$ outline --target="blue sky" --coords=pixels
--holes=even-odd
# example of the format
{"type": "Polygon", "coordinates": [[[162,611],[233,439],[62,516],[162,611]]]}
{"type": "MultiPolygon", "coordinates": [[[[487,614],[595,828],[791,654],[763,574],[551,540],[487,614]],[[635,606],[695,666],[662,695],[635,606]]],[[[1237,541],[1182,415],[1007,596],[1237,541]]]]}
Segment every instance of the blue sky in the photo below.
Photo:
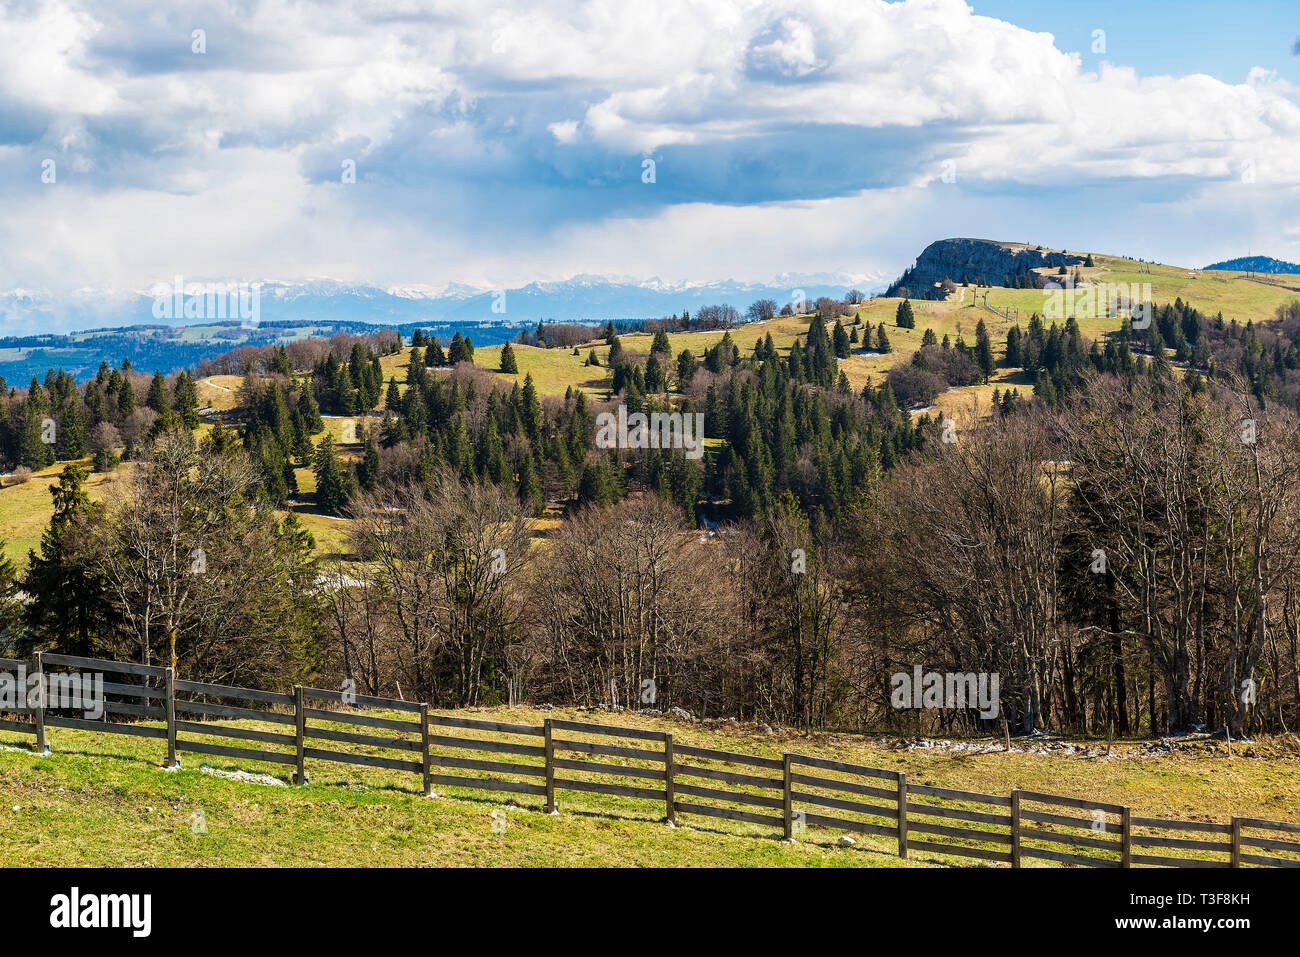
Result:
{"type": "Polygon", "coordinates": [[[1264,67],[1293,82],[1300,82],[1300,59],[1291,52],[1300,35],[1300,8],[1291,0],[1261,0],[1240,4],[1225,3],[1220,0],[1191,0],[1143,3],[1130,0],[1090,0],[1086,3],[1046,2],[1042,0],[972,0],[975,14],[1001,19],[1030,30],[1052,32],[1060,49],[1080,53],[1086,66],[1103,59],[1138,69],[1145,74],[1183,74],[1200,71],[1225,82],[1242,82],[1253,67],[1264,67]],[[1106,30],[1107,54],[1092,54],[1094,29],[1106,30]]]}
{"type": "Polygon", "coordinates": [[[339,279],[432,294],[454,282],[498,289],[581,274],[697,282],[833,272],[865,282],[894,278],[929,241],[948,236],[978,236],[1133,255],[1193,266],[1251,251],[1300,260],[1300,59],[1290,52],[1300,32],[1300,11],[1279,3],[1037,3],[948,0],[741,0],[618,2],[200,0],[184,7],[134,0],[0,0],[0,32],[8,41],[0,72],[0,305],[17,289],[58,300],[116,295],[182,277],[223,281],[339,279]]]}

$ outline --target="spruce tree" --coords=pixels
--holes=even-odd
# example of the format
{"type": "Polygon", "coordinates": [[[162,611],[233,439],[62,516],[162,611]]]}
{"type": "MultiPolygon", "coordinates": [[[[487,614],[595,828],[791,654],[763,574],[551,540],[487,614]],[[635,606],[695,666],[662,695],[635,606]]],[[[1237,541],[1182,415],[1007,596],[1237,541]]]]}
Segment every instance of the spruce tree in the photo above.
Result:
{"type": "Polygon", "coordinates": [[[680,390],[684,385],[693,376],[696,366],[696,361],[694,356],[690,349],[683,349],[677,358],[677,368],[678,386],[680,390]]]}
{"type": "Polygon", "coordinates": [[[980,370],[982,376],[986,382],[992,376],[995,364],[991,340],[982,318],[977,324],[976,337],[976,344],[974,352],[975,361],[980,370]]]}
{"type": "Polygon", "coordinates": [[[327,433],[318,446],[313,469],[316,481],[316,504],[321,511],[329,515],[339,515],[346,503],[345,486],[342,467],[335,449],[333,438],[327,433]]]}
{"type": "Polygon", "coordinates": [[[428,339],[428,344],[425,355],[426,367],[439,367],[447,365],[447,358],[441,345],[436,336],[430,336],[428,339]]]}
{"type": "Polygon", "coordinates": [[[6,553],[6,541],[0,537],[0,655],[12,658],[18,657],[26,653],[28,649],[18,647],[23,637],[23,605],[20,599],[16,568],[6,553]]]}
{"type": "Polygon", "coordinates": [[[453,366],[464,361],[470,361],[466,348],[464,339],[458,330],[454,335],[449,347],[446,358],[448,363],[453,366]]]}
{"type": "Polygon", "coordinates": [[[667,381],[656,351],[652,351],[646,366],[645,377],[646,391],[652,393],[660,393],[667,390],[667,381]]]}
{"type": "Polygon", "coordinates": [[[199,427],[201,420],[198,409],[198,399],[195,381],[188,371],[182,371],[176,380],[173,393],[173,407],[187,428],[192,430],[199,427]]]}
{"type": "Polygon", "coordinates": [[[129,378],[123,377],[117,393],[119,422],[125,422],[134,412],[136,408],[136,397],[129,378]]]}
{"type": "MultiPolygon", "coordinates": [[[[80,465],[72,463],[65,466],[57,483],[50,488],[55,510],[42,536],[39,553],[29,550],[27,571],[21,588],[30,596],[22,614],[27,631],[24,653],[37,647],[68,654],[95,655],[102,651],[100,643],[111,629],[109,609],[101,582],[89,571],[76,553],[74,538],[78,523],[92,513],[94,508],[84,489],[87,473],[80,465]]],[[[4,589],[5,573],[0,569],[0,596],[4,589]]],[[[5,560],[0,551],[0,565],[5,560]]]]}
{"type": "Polygon", "coordinates": [[[837,319],[833,329],[833,346],[836,357],[841,359],[848,358],[850,354],[850,339],[843,325],[841,320],[837,319]]]}
{"type": "Polygon", "coordinates": [[[502,346],[500,358],[500,371],[504,374],[518,374],[518,368],[515,353],[508,341],[502,346]]]}

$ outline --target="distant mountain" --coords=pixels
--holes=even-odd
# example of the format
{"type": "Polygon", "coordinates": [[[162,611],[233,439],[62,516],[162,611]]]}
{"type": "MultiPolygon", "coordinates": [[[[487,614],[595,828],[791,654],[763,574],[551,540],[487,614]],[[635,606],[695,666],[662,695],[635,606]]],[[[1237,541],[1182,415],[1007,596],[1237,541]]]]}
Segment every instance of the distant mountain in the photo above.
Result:
{"type": "Polygon", "coordinates": [[[408,336],[417,326],[446,340],[459,330],[481,346],[508,341],[540,321],[654,319],[707,305],[730,304],[742,312],[756,299],[774,299],[779,306],[796,299],[841,298],[852,288],[869,295],[882,289],[878,277],[825,274],[781,276],[766,284],[733,282],[671,283],[656,279],[640,281],[581,275],[559,282],[536,282],[503,292],[472,285],[381,287],[328,280],[260,283],[255,321],[242,321],[230,300],[222,316],[212,316],[210,304],[197,296],[187,301],[202,314],[185,314],[186,299],[155,315],[155,298],[147,293],[84,290],[60,299],[23,289],[0,292],[0,380],[21,386],[50,368],[63,368],[80,379],[92,374],[106,356],[115,364],[128,357],[136,368],[172,372],[239,346],[286,342],[306,336],[328,336],[340,331],[363,332],[376,327],[396,327],[408,336]]]}
{"type": "MultiPolygon", "coordinates": [[[[389,288],[324,279],[299,282],[265,281],[259,284],[260,323],[357,322],[384,325],[479,322],[535,323],[539,320],[559,321],[656,318],[713,304],[731,304],[743,312],[756,299],[770,298],[782,305],[800,296],[814,302],[819,296],[843,297],[851,287],[868,294],[883,289],[882,276],[833,274],[779,276],[769,283],[748,283],[729,280],[702,283],[632,280],[580,275],[561,281],[531,283],[502,291],[481,285],[407,286],[389,288]]],[[[61,299],[29,290],[0,291],[0,336],[17,336],[92,328],[117,328],[141,324],[198,325],[217,316],[201,315],[177,318],[155,315],[155,298],[146,292],[97,292],[84,290],[61,299]]]]}
{"type": "Polygon", "coordinates": [[[1247,256],[1215,263],[1203,268],[1207,270],[1222,270],[1277,274],[1281,273],[1294,274],[1300,274],[1300,265],[1264,256],[1247,256]]]}

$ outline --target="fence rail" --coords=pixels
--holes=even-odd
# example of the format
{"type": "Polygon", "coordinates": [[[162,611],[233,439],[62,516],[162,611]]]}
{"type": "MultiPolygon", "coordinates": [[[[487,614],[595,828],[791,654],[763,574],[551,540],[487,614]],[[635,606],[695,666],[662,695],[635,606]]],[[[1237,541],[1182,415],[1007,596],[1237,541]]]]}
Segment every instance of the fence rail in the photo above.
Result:
{"type": "Polygon", "coordinates": [[[1227,823],[1139,817],[1122,805],[1020,789],[1004,796],[908,782],[904,772],[788,752],[777,758],[675,743],[672,733],[550,718],[540,726],[430,713],[427,704],[299,686],[287,693],[176,679],[172,669],[66,655],[38,654],[28,661],[0,657],[0,671],[25,671],[43,684],[54,668],[127,676],[123,681],[101,681],[104,694],[132,701],[106,701],[102,720],[68,716],[46,706],[45,696],[0,719],[0,730],[33,736],[36,749],[48,752],[46,726],[164,739],[167,745],[166,766],[176,765],[178,751],[293,767],[294,782],[307,784],[307,760],[419,774],[425,795],[437,786],[538,796],[547,812],[558,812],[557,791],[594,793],[661,803],[667,822],[689,814],[780,829],[788,841],[814,827],[893,839],[900,857],[915,851],[1018,866],[1026,859],[1085,867],[1300,868],[1300,824],[1235,816],[1227,823]],[[284,732],[229,724],[243,719],[284,726],[284,732]],[[163,728],[109,718],[152,719],[163,728]],[[402,713],[407,719],[368,714],[367,710],[402,713]],[[474,737],[485,732],[518,740],[474,737]]]}

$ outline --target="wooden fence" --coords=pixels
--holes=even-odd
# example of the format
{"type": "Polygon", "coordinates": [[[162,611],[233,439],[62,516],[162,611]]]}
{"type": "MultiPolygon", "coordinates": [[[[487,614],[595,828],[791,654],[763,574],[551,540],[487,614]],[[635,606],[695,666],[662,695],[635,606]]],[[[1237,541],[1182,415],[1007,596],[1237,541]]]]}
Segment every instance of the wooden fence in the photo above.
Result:
{"type": "Polygon", "coordinates": [[[89,674],[103,677],[104,718],[72,717],[41,701],[0,721],[0,730],[33,736],[36,749],[48,753],[47,726],[165,739],[167,767],[183,752],[292,767],[294,782],[308,782],[308,759],[419,774],[425,795],[438,786],[536,796],[548,813],[558,812],[557,792],[587,792],[658,804],[669,823],[689,814],[773,828],[790,841],[811,827],[889,838],[903,858],[913,851],[1018,866],[1027,859],[1086,867],[1300,867],[1300,835],[1300,824],[1236,816],[1227,824],[1133,816],[1125,806],[1016,788],[1008,797],[908,782],[906,773],[788,752],[777,758],[678,744],[671,733],[553,718],[539,726],[431,713],[425,704],[298,686],[284,693],[176,679],[171,669],[75,656],[39,653],[29,662],[0,658],[0,671],[25,671],[46,684],[89,674]],[[263,730],[213,721],[245,720],[281,726],[284,730],[263,730]],[[406,715],[400,719],[371,713],[375,710],[406,715]],[[161,727],[135,723],[142,719],[161,722],[161,727]]]}

